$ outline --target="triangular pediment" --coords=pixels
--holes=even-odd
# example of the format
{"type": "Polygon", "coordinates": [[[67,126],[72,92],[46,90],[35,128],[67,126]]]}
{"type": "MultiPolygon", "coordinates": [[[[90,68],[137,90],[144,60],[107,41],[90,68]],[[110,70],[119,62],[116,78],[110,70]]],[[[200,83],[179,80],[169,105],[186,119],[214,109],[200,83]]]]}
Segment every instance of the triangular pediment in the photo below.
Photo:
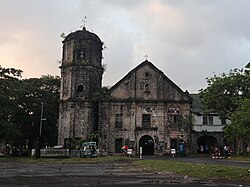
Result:
{"type": "Polygon", "coordinates": [[[160,70],[150,62],[146,60],[140,64],[132,70],[113,86],[110,90],[110,95],[115,99],[122,99],[122,100],[126,99],[141,100],[141,99],[146,100],[179,100],[177,101],[184,100],[191,100],[187,92],[184,92],[172,81],[160,70]]]}

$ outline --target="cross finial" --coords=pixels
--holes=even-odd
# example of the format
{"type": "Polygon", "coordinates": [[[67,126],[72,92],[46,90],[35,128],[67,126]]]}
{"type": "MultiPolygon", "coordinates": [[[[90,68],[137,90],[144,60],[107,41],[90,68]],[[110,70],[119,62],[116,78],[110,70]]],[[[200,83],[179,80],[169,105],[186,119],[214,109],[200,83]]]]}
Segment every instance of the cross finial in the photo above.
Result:
{"type": "Polygon", "coordinates": [[[146,59],[147,60],[149,56],[147,54],[144,56],[146,59]]]}
{"type": "Polygon", "coordinates": [[[82,19],[83,25],[82,24],[81,28],[87,28],[85,27],[86,25],[86,21],[87,23],[86,18],[88,17],[85,16],[83,20],[82,19]]]}

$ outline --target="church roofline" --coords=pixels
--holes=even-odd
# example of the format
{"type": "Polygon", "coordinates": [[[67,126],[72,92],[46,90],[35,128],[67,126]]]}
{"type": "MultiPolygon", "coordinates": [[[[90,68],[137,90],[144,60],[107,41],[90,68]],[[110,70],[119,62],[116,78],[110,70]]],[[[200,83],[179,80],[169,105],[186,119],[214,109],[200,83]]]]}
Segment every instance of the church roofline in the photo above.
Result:
{"type": "Polygon", "coordinates": [[[159,69],[151,62],[147,60],[145,60],[129,72],[113,86],[109,89],[109,93],[110,92],[119,86],[121,82],[122,82],[128,77],[136,71],[143,66],[148,65],[152,67],[152,69],[153,69],[163,75],[163,78],[169,82],[176,88],[180,91],[188,96],[190,101],[193,99],[189,96],[189,95],[188,91],[185,92],[178,86],[169,78],[159,69]]]}

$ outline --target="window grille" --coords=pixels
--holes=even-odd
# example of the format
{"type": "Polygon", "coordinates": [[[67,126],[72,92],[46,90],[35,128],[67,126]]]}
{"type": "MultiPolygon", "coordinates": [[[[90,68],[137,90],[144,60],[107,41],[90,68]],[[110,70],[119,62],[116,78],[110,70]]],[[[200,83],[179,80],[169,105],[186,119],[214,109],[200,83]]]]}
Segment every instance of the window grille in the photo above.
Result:
{"type": "Polygon", "coordinates": [[[169,117],[169,122],[170,126],[175,127],[177,127],[179,125],[180,121],[180,116],[177,114],[170,114],[169,117]]]}
{"type": "Polygon", "coordinates": [[[203,115],[203,124],[207,125],[206,124],[212,125],[213,123],[213,116],[211,115],[203,115]]]}
{"type": "Polygon", "coordinates": [[[120,129],[121,130],[123,126],[123,114],[116,114],[115,119],[115,127],[116,129],[120,129]]]}
{"type": "Polygon", "coordinates": [[[142,117],[142,126],[143,128],[147,128],[151,127],[151,115],[149,114],[143,114],[142,117]]]}

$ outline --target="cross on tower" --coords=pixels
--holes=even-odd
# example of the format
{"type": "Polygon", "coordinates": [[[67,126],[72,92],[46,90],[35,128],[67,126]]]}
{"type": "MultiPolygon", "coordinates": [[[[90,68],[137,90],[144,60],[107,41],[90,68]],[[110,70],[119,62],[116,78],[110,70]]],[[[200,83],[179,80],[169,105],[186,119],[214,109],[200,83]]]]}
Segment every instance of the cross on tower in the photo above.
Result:
{"type": "Polygon", "coordinates": [[[82,19],[83,25],[82,24],[81,28],[85,28],[86,22],[87,22],[86,19],[86,15],[83,20],[82,19]]]}
{"type": "Polygon", "coordinates": [[[147,54],[144,56],[146,59],[147,60],[149,56],[147,54]]]}

